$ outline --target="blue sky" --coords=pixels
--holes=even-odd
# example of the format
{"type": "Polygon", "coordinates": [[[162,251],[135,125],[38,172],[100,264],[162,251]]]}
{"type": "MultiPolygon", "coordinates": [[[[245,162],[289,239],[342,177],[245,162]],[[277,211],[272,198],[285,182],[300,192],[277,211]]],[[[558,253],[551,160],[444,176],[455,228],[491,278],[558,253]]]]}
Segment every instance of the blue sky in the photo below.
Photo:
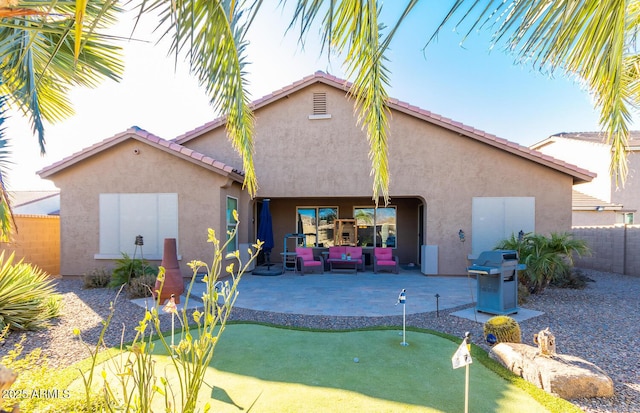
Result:
{"type": "MultiPolygon", "coordinates": [[[[558,132],[599,130],[597,113],[593,108],[590,96],[577,84],[560,73],[554,79],[535,71],[530,67],[513,65],[514,58],[499,50],[489,51],[489,32],[475,33],[460,47],[461,33],[454,32],[450,26],[422,53],[426,41],[446,11],[441,5],[434,11],[423,5],[404,25],[392,43],[388,67],[391,71],[389,95],[393,97],[520,144],[528,146],[558,132]]],[[[122,83],[106,82],[94,90],[80,89],[72,91],[72,101],[77,113],[73,118],[46,128],[47,154],[42,158],[27,122],[14,113],[8,123],[6,132],[12,141],[14,165],[9,173],[9,188],[13,190],[54,189],[53,183],[39,179],[35,172],[75,152],[136,125],[166,139],[171,139],[216,117],[203,91],[181,65],[175,70],[173,57],[166,57],[167,47],[149,42],[126,43],[126,71],[122,83]]],[[[339,57],[321,56],[317,33],[313,29],[306,40],[304,50],[298,45],[297,32],[285,33],[291,14],[276,8],[277,2],[265,2],[260,18],[256,21],[249,39],[249,75],[252,98],[256,99],[319,70],[341,77],[345,76],[339,57]]],[[[396,16],[399,10],[396,2],[389,2],[392,6],[385,6],[384,15],[396,16]]],[[[147,31],[138,31],[136,37],[150,40],[155,38],[147,31]]],[[[120,27],[121,34],[128,34],[130,25],[129,20],[120,27]]]]}

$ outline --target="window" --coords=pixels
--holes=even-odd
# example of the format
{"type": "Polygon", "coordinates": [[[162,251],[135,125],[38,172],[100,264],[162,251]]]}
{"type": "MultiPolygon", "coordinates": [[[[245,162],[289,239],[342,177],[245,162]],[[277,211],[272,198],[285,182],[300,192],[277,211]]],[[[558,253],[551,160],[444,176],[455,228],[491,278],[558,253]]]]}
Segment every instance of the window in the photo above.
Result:
{"type": "MultiPolygon", "coordinates": [[[[238,202],[237,198],[227,196],[226,213],[226,228],[227,232],[226,239],[229,241],[230,233],[233,232],[237,224],[237,221],[234,216],[233,212],[235,209],[236,213],[238,209],[238,202]]],[[[233,240],[227,246],[227,252],[232,253],[238,250],[238,243],[237,236],[234,236],[233,240]]]]}
{"type": "Polygon", "coordinates": [[[165,238],[178,238],[178,197],[176,193],[106,193],[99,196],[99,253],[93,257],[97,259],[116,259],[122,257],[122,253],[126,253],[131,256],[135,254],[137,258],[162,259],[165,238]],[[135,241],[138,235],[143,236],[143,245],[136,249],[135,241]]]}
{"type": "Polygon", "coordinates": [[[357,206],[354,210],[354,216],[358,230],[358,245],[363,246],[369,246],[397,248],[397,224],[397,214],[396,207],[372,208],[368,207],[362,208],[357,206]]]}
{"type": "Polygon", "coordinates": [[[634,213],[621,213],[616,215],[616,223],[621,224],[633,225],[634,223],[634,213]]]}
{"type": "Polygon", "coordinates": [[[329,247],[334,245],[334,222],[338,215],[338,207],[301,207],[297,209],[297,232],[306,235],[306,245],[314,247],[329,247]]]}

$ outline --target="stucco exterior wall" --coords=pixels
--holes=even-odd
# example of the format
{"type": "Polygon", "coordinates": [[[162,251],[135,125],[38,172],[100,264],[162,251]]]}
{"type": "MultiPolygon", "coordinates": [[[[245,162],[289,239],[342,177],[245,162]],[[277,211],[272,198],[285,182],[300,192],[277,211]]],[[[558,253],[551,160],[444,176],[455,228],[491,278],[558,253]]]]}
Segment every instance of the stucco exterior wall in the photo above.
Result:
{"type": "Polygon", "coordinates": [[[600,226],[615,225],[619,217],[617,212],[608,210],[602,211],[597,211],[574,211],[572,217],[572,225],[576,227],[587,226],[600,226]]]}
{"type": "MultiPolygon", "coordinates": [[[[242,203],[246,202],[237,183],[231,184],[225,177],[135,140],[131,139],[119,144],[56,174],[55,183],[61,191],[61,249],[62,259],[60,273],[64,275],[81,275],[95,268],[110,268],[114,263],[110,260],[95,260],[94,255],[99,252],[99,193],[177,193],[179,222],[178,253],[182,258],[180,264],[183,275],[190,275],[190,270],[185,266],[189,261],[197,259],[209,262],[214,253],[207,241],[207,227],[216,228],[218,236],[224,237],[226,200],[227,194],[239,197],[242,203]],[[139,150],[137,156],[133,149],[139,150]]],[[[239,241],[246,242],[246,238],[239,241]]]]}
{"type": "MultiPolygon", "coordinates": [[[[572,177],[400,112],[392,111],[389,133],[389,162],[391,203],[397,197],[411,197],[424,201],[426,218],[423,230],[426,235],[426,244],[439,245],[439,269],[442,274],[463,274],[468,263],[466,257],[470,253],[471,243],[460,245],[457,233],[462,228],[471,237],[472,197],[536,197],[536,232],[546,233],[571,229],[571,195],[572,177]]],[[[345,98],[344,92],[322,84],[316,84],[258,110],[256,114],[255,163],[260,185],[257,197],[280,198],[359,198],[371,200],[372,188],[371,165],[368,157],[369,147],[365,134],[356,123],[353,110],[353,102],[345,98]],[[328,112],[332,118],[311,120],[313,92],[326,92],[328,112]]],[[[221,128],[190,141],[186,145],[237,167],[241,165],[221,128]]],[[[295,209],[292,203],[281,218],[295,225],[295,209]]],[[[417,261],[416,255],[403,261],[417,261]]],[[[272,201],[272,213],[278,205],[272,201]]],[[[412,222],[417,225],[417,217],[412,222]]]]}
{"type": "Polygon", "coordinates": [[[635,147],[632,151],[628,152],[628,167],[629,173],[626,181],[616,186],[615,182],[612,183],[613,192],[612,195],[612,203],[623,204],[623,210],[627,211],[631,210],[635,211],[636,224],[640,222],[640,148],[635,147]]]}
{"type": "Polygon", "coordinates": [[[60,274],[60,220],[58,216],[27,215],[16,215],[15,220],[18,228],[18,232],[14,234],[12,241],[8,243],[0,243],[0,249],[5,253],[5,260],[12,252],[15,253],[14,264],[23,258],[25,263],[29,263],[34,265],[51,275],[56,276],[60,274]]]}
{"type": "Polygon", "coordinates": [[[626,181],[616,183],[610,174],[611,150],[610,146],[604,143],[557,137],[553,137],[549,142],[541,146],[537,150],[554,157],[568,162],[597,173],[597,177],[592,182],[580,184],[573,187],[578,191],[605,201],[623,206],[622,211],[606,214],[574,211],[573,226],[580,226],[613,225],[622,221],[618,213],[622,212],[636,212],[636,221],[640,208],[640,190],[638,180],[638,174],[640,170],[640,150],[636,147],[631,148],[628,154],[628,175],[626,181]]]}
{"type": "Polygon", "coordinates": [[[535,149],[543,153],[576,165],[596,173],[597,177],[593,181],[577,185],[575,189],[583,193],[608,202],[617,202],[612,200],[612,191],[616,186],[612,187],[609,170],[610,160],[610,147],[599,142],[585,141],[556,137],[550,142],[535,149]]]}

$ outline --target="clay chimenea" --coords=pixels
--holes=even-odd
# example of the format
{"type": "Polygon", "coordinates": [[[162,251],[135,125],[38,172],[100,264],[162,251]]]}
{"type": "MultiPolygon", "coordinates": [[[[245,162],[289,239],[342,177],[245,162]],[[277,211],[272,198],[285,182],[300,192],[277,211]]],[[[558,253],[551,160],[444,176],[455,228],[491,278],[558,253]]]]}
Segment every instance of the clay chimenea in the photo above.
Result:
{"type": "MultiPolygon", "coordinates": [[[[177,257],[176,238],[164,238],[164,251],[161,265],[165,268],[165,277],[164,284],[160,295],[159,304],[162,305],[174,294],[176,304],[180,304],[180,296],[184,291],[184,281],[179,266],[177,257]]],[[[161,286],[161,282],[156,280],[153,297],[156,298],[157,292],[161,286]]]]}

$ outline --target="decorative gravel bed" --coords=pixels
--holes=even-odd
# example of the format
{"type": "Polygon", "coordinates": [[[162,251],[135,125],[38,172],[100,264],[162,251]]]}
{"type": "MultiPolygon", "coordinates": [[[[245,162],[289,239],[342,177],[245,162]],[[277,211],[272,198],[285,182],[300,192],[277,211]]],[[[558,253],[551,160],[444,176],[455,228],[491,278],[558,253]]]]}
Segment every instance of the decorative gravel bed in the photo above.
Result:
{"type": "MultiPolygon", "coordinates": [[[[572,401],[587,412],[640,412],[640,299],[640,278],[629,276],[584,270],[584,274],[593,280],[583,290],[548,288],[542,295],[530,297],[524,308],[543,311],[544,315],[520,323],[524,343],[532,344],[533,334],[547,327],[556,335],[558,353],[575,355],[592,362],[603,369],[614,380],[616,396],[609,398],[583,399],[572,401]]],[[[83,290],[80,279],[65,279],[58,281],[57,289],[64,297],[63,316],[45,330],[11,334],[0,349],[0,355],[5,355],[22,336],[26,337],[24,352],[41,347],[50,367],[66,367],[89,356],[87,345],[94,346],[115,296],[115,291],[108,289],[83,290]],[[82,331],[82,341],[73,335],[74,327],[82,331]]],[[[231,319],[261,322],[287,326],[333,329],[348,329],[371,326],[402,326],[402,317],[336,317],[287,314],[257,311],[234,307],[231,319]]],[[[463,307],[441,311],[438,318],[435,312],[407,315],[407,325],[435,330],[458,336],[470,330],[474,342],[488,350],[488,345],[482,341],[482,324],[449,315],[463,307]]],[[[122,296],[115,303],[116,310],[105,338],[107,346],[118,346],[121,340],[131,341],[135,334],[134,328],[143,314],[143,310],[122,296]]],[[[170,326],[168,315],[163,315],[162,325],[170,326]]]]}

